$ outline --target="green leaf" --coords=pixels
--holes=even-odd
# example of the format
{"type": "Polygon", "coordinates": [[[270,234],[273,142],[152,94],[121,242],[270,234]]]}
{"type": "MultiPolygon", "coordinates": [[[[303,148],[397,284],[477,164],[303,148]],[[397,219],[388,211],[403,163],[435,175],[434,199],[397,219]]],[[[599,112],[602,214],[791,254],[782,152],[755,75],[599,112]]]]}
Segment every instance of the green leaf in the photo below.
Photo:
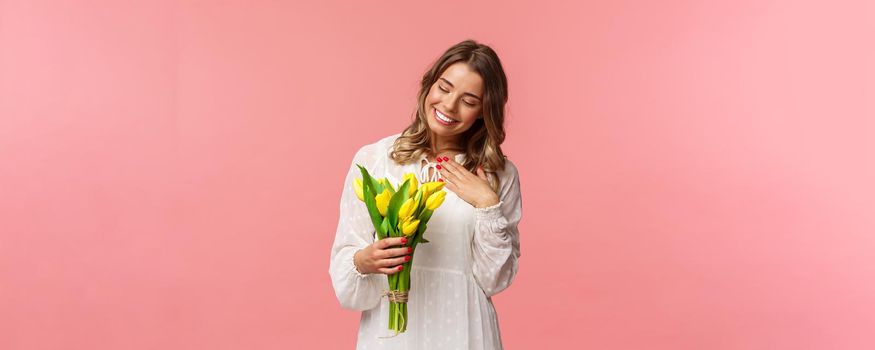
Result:
{"type": "Polygon", "coordinates": [[[396,191],[394,187],[392,186],[391,182],[387,180],[385,181],[384,188],[384,189],[388,189],[390,191],[390,195],[394,195],[396,191]]]}
{"type": "Polygon", "coordinates": [[[394,235],[392,235],[392,231],[389,229],[388,224],[389,221],[388,218],[383,218],[382,222],[380,226],[384,234],[384,238],[387,237],[394,237],[394,235]]]}
{"type": "Polygon", "coordinates": [[[360,165],[356,164],[361,170],[362,174],[363,183],[363,187],[370,186],[372,190],[373,196],[383,192],[383,186],[376,179],[371,176],[365,168],[360,165]]]}
{"type": "Polygon", "coordinates": [[[404,182],[404,183],[399,189],[391,198],[388,206],[387,213],[387,217],[389,220],[389,224],[392,228],[397,227],[398,216],[398,212],[400,207],[407,198],[407,193],[409,185],[409,179],[404,182]]]}
{"type": "Polygon", "coordinates": [[[373,185],[371,176],[365,168],[357,164],[361,172],[363,180],[363,194],[368,212],[377,234],[378,239],[386,238],[386,231],[381,229],[383,218],[376,206],[375,195],[375,189],[373,185]]]}
{"type": "Polygon", "coordinates": [[[429,241],[424,238],[424,234],[427,228],[426,224],[422,222],[421,221],[419,227],[418,225],[416,236],[414,240],[414,244],[423,243],[429,243],[429,241]]]}
{"type": "Polygon", "coordinates": [[[430,219],[433,214],[433,210],[428,209],[424,209],[420,215],[419,217],[420,223],[427,223],[430,219]]]}
{"type": "Polygon", "coordinates": [[[375,193],[378,194],[382,193],[384,191],[384,187],[377,179],[373,178],[371,180],[374,187],[375,187],[376,191],[375,193]]]}
{"type": "Polygon", "coordinates": [[[423,205],[418,205],[421,201],[422,195],[422,191],[418,189],[415,194],[414,197],[414,201],[417,205],[416,209],[413,214],[413,217],[419,218],[421,211],[426,207],[423,205]]]}

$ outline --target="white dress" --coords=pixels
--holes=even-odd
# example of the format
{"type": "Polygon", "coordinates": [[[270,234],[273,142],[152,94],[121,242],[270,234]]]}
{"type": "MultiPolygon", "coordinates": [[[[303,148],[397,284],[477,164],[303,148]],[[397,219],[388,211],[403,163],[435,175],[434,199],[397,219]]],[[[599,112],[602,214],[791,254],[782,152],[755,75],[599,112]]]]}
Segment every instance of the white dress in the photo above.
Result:
{"type": "MultiPolygon", "coordinates": [[[[436,165],[423,156],[418,164],[397,165],[388,155],[399,133],[365,146],[357,151],[343,184],[338,225],[331,253],[329,272],[336,296],[343,308],[362,311],[356,349],[486,349],[502,349],[498,319],[490,297],[510,286],[517,272],[520,254],[518,226],[521,216],[521,200],[518,170],[508,159],[504,170],[497,173],[500,180],[499,203],[489,208],[475,208],[448,189],[445,200],[431,218],[423,236],[431,242],[417,245],[413,258],[408,305],[407,331],[389,339],[395,333],[388,329],[388,299],[381,294],[388,288],[387,276],[383,274],[360,274],[353,265],[353,253],[375,242],[375,232],[364,203],[358,200],[352,188],[353,179],[362,176],[356,164],[363,165],[374,177],[386,177],[394,184],[400,183],[404,173],[414,172],[420,180],[437,180],[441,175],[436,169],[432,179],[426,179],[429,168],[436,165]]],[[[455,156],[457,162],[464,161],[464,153],[455,156]]]]}

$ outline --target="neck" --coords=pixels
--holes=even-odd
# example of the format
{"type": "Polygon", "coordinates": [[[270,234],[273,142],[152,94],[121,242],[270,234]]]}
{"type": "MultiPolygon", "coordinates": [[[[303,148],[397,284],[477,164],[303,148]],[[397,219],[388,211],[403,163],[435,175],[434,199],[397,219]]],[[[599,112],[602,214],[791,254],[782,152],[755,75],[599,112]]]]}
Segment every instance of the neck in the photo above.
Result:
{"type": "Polygon", "coordinates": [[[442,137],[437,135],[433,133],[431,140],[431,148],[433,153],[436,154],[441,153],[448,150],[454,150],[461,151],[461,149],[458,145],[458,137],[448,138],[442,137]]]}

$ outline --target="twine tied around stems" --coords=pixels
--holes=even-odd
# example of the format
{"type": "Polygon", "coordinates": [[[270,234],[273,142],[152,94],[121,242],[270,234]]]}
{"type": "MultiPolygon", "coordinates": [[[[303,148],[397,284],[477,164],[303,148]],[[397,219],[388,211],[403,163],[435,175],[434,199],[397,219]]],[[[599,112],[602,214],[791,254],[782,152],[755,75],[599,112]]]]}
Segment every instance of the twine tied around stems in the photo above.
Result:
{"type": "MultiPolygon", "coordinates": [[[[385,290],[381,296],[387,296],[389,301],[389,302],[400,303],[407,303],[409,291],[389,290],[385,290]]],[[[380,337],[378,338],[384,339],[393,338],[401,333],[396,330],[395,334],[391,336],[380,337]]],[[[406,322],[402,313],[402,322],[406,322]]]]}
{"type": "Polygon", "coordinates": [[[391,302],[402,303],[406,303],[408,300],[408,296],[409,292],[407,291],[389,290],[385,290],[381,296],[388,296],[388,300],[391,302]]]}

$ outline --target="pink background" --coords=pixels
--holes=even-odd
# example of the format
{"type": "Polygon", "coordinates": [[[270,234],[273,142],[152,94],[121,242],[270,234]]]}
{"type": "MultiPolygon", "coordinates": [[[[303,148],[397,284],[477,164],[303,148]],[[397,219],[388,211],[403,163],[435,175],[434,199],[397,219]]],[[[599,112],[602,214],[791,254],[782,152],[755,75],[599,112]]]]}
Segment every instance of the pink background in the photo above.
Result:
{"type": "Polygon", "coordinates": [[[327,272],[344,176],[358,147],[402,130],[410,120],[418,79],[445,48],[468,37],[491,44],[502,58],[511,84],[505,153],[520,167],[524,203],[521,268],[513,287],[495,297],[506,349],[875,349],[875,66],[875,5],[870,1],[652,1],[572,2],[350,1],[346,2],[214,1],[157,2],[0,0],[0,349],[234,349],[353,348],[360,314],[339,308],[327,272]]]}

